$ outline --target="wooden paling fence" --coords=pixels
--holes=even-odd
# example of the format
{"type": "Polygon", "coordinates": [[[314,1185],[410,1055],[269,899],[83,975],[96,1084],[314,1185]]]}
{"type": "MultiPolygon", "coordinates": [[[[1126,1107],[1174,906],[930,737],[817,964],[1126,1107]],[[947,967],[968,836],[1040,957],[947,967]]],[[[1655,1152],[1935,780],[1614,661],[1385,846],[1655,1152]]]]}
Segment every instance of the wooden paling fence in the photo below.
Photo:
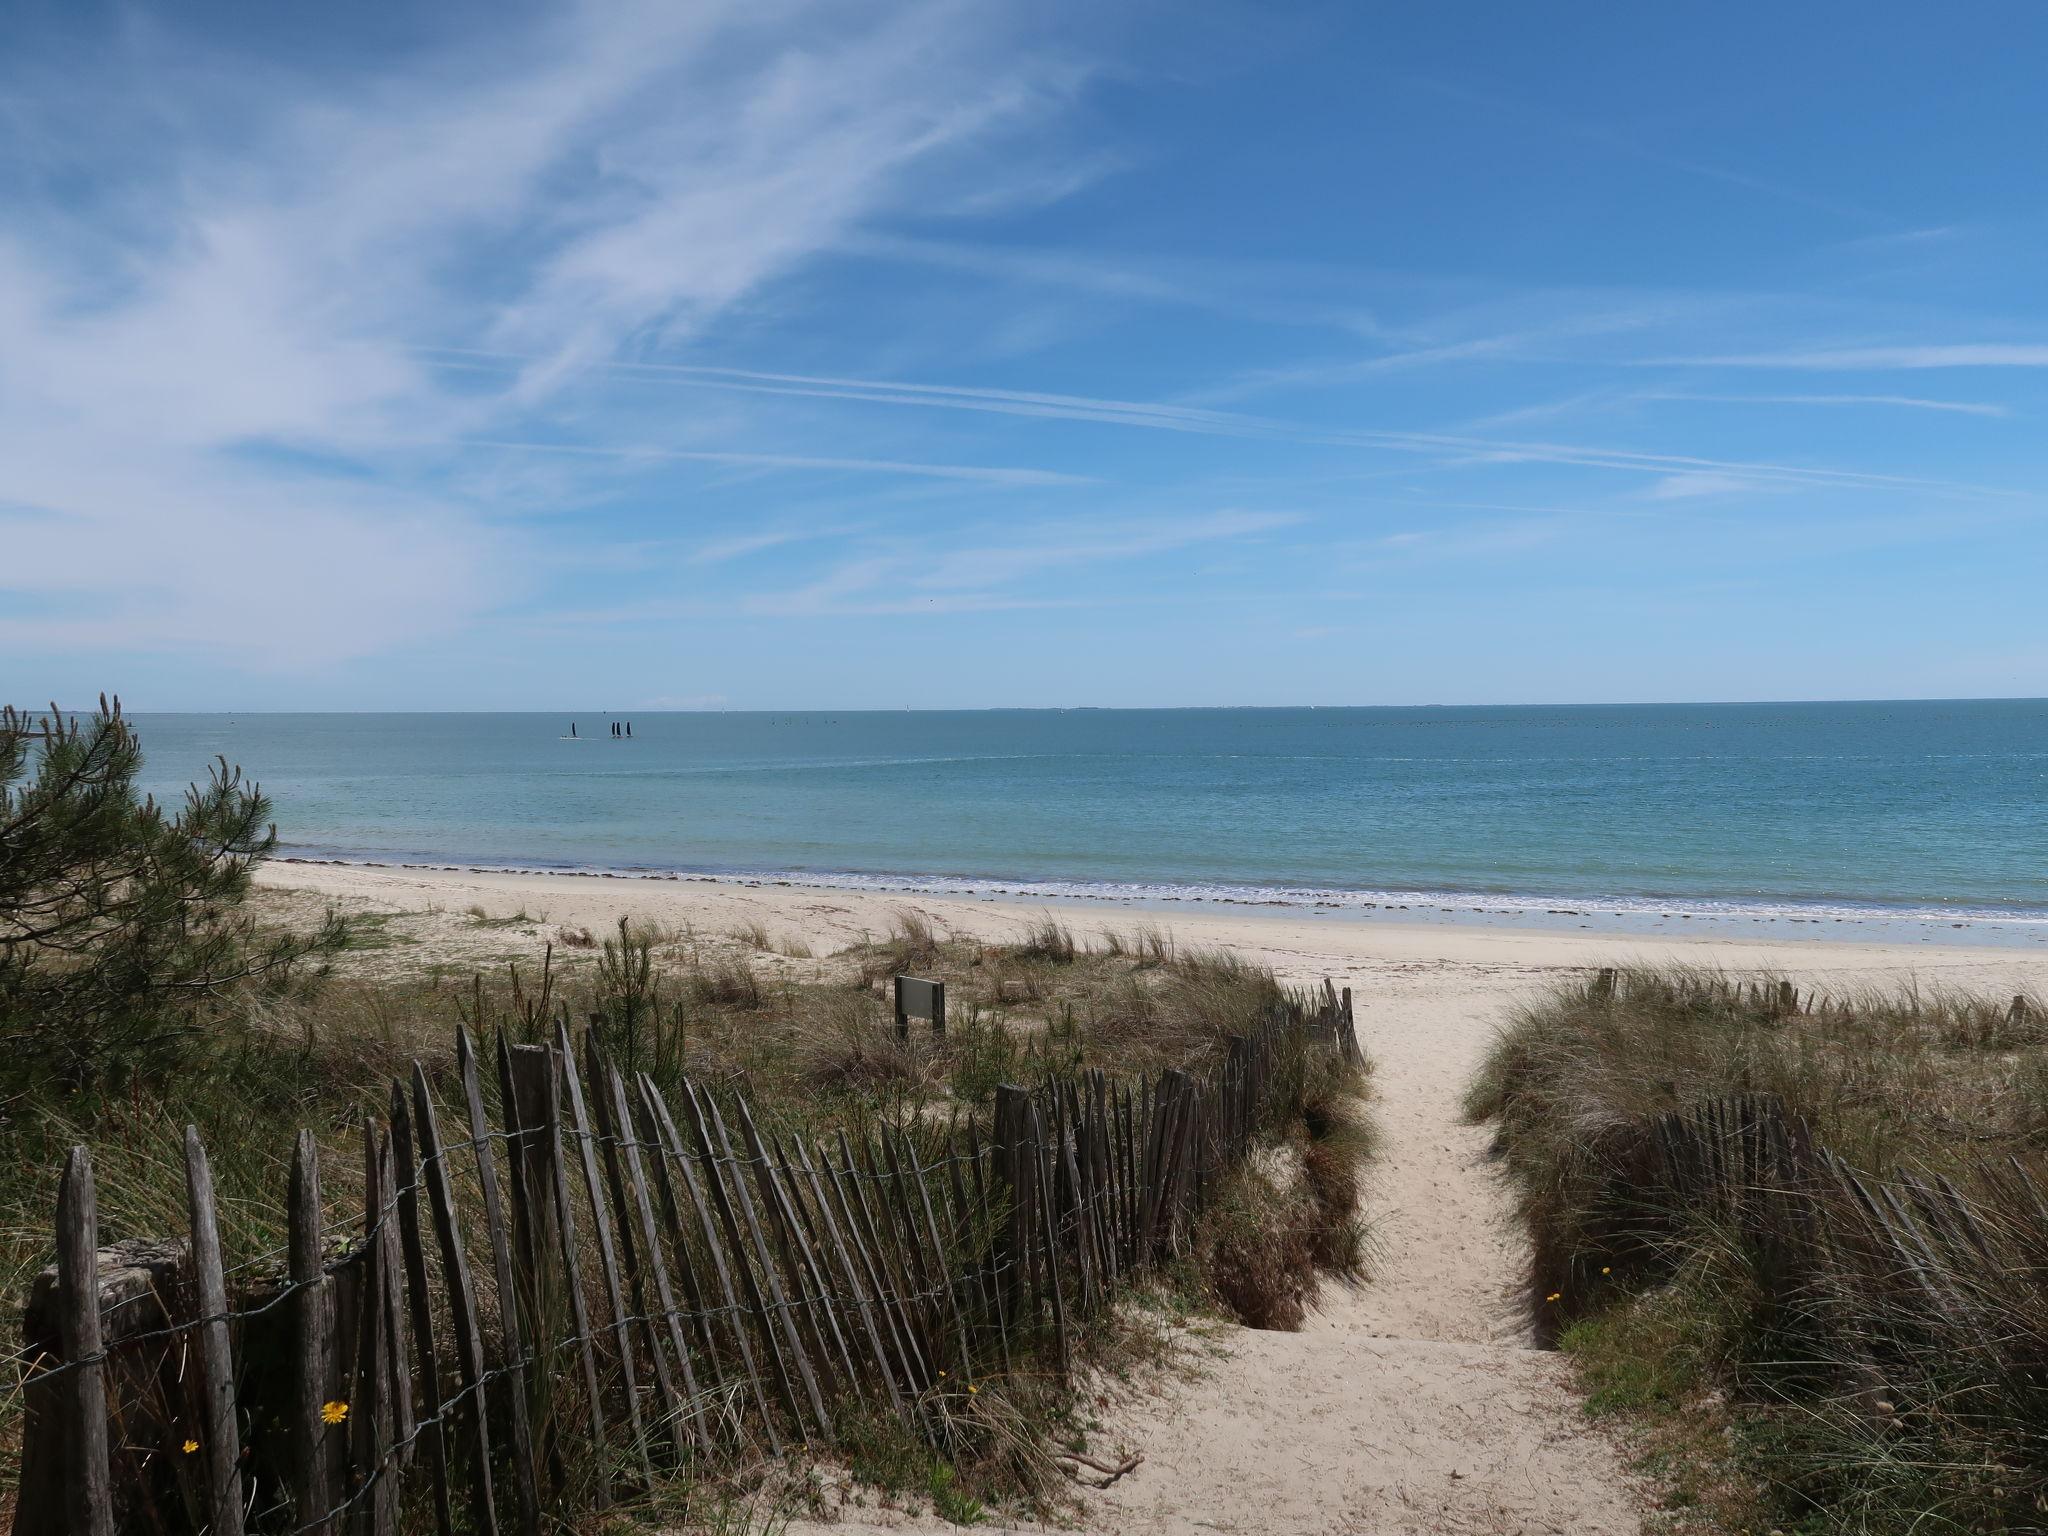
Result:
{"type": "MultiPolygon", "coordinates": [[[[1956,1359],[1974,1361],[1996,1373],[2010,1346],[2014,1291],[2029,1291],[2028,1308],[2048,1300],[2048,1196],[2017,1156],[1972,1167],[1962,1188],[1950,1176],[1899,1169],[1883,1177],[1855,1168],[1818,1140],[1806,1123],[1773,1094],[1720,1097],[1655,1117],[1648,1126],[1650,1157],[1633,1163],[1626,1201],[1677,1223],[1704,1216],[1723,1225],[1748,1256],[1749,1272],[1768,1304],[1801,1313],[1809,1327],[1833,1328],[1830,1317],[1863,1319],[1846,1344],[1868,1384],[1885,1385],[1888,1347],[1908,1339],[1923,1349],[1934,1339],[1956,1359]]],[[[1580,1285],[1597,1294],[1590,1270],[1608,1256],[1596,1250],[1579,1255],[1580,1285]]]]}
{"type": "Polygon", "coordinates": [[[1666,1201],[1675,1207],[1728,1219],[1745,1241],[1788,1256],[1780,1268],[1786,1277],[1812,1274],[1832,1263],[1881,1255],[1890,1273],[1906,1276],[1937,1306],[1957,1276],[1982,1272],[1997,1243],[1979,1208],[1988,1199],[2022,1214],[2048,1238],[2048,1201],[2018,1157],[1975,1170],[1976,1195],[1966,1194],[1948,1175],[1899,1170],[1885,1179],[1857,1170],[1816,1139],[1807,1125],[1774,1095],[1744,1095],[1711,1100],[1655,1120],[1666,1201]]]}
{"type": "Polygon", "coordinates": [[[384,1536],[405,1527],[536,1536],[545,1520],[747,1449],[830,1443],[846,1415],[893,1414],[943,1444],[946,1412],[964,1410],[985,1379],[1069,1365],[1077,1329],[1129,1279],[1184,1251],[1214,1181],[1285,1110],[1275,1072],[1305,1042],[1359,1059],[1349,998],[1327,987],[1248,1023],[1212,1071],[1119,1082],[1097,1071],[998,1089],[993,1123],[920,1121],[826,1138],[759,1125],[744,1092],[683,1080],[671,1095],[558,1025],[551,1044],[495,1043],[496,1120],[468,1031],[456,1034],[456,1103],[445,1110],[419,1062],[364,1133],[362,1215],[330,1225],[315,1138],[302,1132],[291,1155],[281,1254],[224,1255],[207,1153],[195,1130],[184,1140],[189,1239],[101,1245],[90,1152],[73,1148],[63,1172],[54,1230],[57,1264],[39,1281],[24,1324],[25,1425],[16,1532],[287,1532],[294,1536],[384,1536]]]}
{"type": "MultiPolygon", "coordinates": [[[[1648,987],[1660,1001],[1679,997],[1718,1004],[1732,1004],[1768,1018],[1784,1019],[1821,1014],[1854,1015],[1857,1004],[1811,989],[1802,992],[1791,980],[1772,981],[1703,975],[1673,979],[1666,976],[1640,977],[1609,967],[1598,969],[1587,985],[1588,996],[1595,1001],[1624,1002],[1635,988],[1648,987]]],[[[2038,1008],[2025,995],[2014,996],[2002,1013],[2007,1027],[2019,1027],[2034,1022],[2038,1008]]]]}

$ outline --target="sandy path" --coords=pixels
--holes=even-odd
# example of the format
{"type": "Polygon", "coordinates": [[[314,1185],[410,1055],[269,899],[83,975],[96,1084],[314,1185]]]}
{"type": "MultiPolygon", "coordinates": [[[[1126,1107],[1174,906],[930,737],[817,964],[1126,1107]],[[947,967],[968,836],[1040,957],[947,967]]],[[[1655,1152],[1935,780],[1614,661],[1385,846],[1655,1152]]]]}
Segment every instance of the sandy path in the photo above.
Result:
{"type": "MultiPolygon", "coordinates": [[[[1535,978],[1523,965],[1445,967],[1355,960],[1337,973],[1354,987],[1362,1040],[1375,1059],[1384,1142],[1368,1198],[1380,1255],[1371,1283],[1356,1289],[1325,1287],[1322,1311],[1298,1334],[1239,1331],[1205,1382],[1138,1405],[1116,1430],[1147,1455],[1144,1473],[1098,1496],[1105,1529],[1162,1533],[1635,1532],[1643,1508],[1611,1446],[1587,1431],[1557,1357],[1531,1350],[1503,1300],[1519,1259],[1501,1188],[1484,1161],[1485,1136],[1458,1123],[1457,1099],[1506,998],[1535,978]]],[[[1297,980],[1299,958],[1272,953],[1275,965],[1297,980]]]]}
{"type": "MultiPolygon", "coordinates": [[[[1179,1536],[1183,1533],[1621,1533],[1637,1531],[1645,1506],[1614,1449],[1586,1423],[1558,1357],[1529,1348],[1504,1299],[1523,1251],[1478,1132],[1458,1124],[1458,1094],[1506,1005],[1577,967],[1673,957],[1734,968],[1778,968],[1825,987],[1914,973],[1929,981],[2009,991],[2048,985],[2048,958],[2013,950],[1828,943],[1781,934],[1757,941],[1618,938],[1597,933],[1429,928],[1301,915],[1209,912],[1172,916],[1181,942],[1225,945],[1265,961],[1290,982],[1332,980],[1353,986],[1362,1040],[1375,1059],[1383,1146],[1368,1196],[1381,1256],[1371,1283],[1354,1290],[1326,1287],[1322,1310],[1296,1335],[1230,1329],[1199,1381],[1112,1406],[1094,1443],[1144,1451],[1143,1467],[1107,1492],[1087,1495],[1086,1519],[1100,1531],[1179,1536]]],[[[899,897],[793,888],[274,866],[266,882],[324,896],[410,908],[546,912],[550,921],[601,926],[626,909],[716,933],[757,917],[824,950],[885,928],[899,897]]],[[[913,903],[946,926],[996,937],[1035,915],[1035,909],[981,900],[919,898],[913,903]]],[[[849,1508],[830,1531],[946,1530],[933,1518],[849,1508]]],[[[1128,927],[1137,914],[1062,912],[1080,930],[1104,920],[1128,927]]]]}

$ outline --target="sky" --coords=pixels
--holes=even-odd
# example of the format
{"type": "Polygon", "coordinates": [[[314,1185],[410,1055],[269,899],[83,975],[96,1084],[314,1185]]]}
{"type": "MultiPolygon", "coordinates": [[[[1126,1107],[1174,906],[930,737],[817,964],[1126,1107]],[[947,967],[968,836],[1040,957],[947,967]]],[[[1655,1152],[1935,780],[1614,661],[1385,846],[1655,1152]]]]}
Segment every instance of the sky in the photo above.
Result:
{"type": "Polygon", "coordinates": [[[2021,4],[1433,5],[725,0],[338,6],[0,1],[0,698],[75,703],[114,690],[134,709],[636,709],[1559,702],[2048,695],[2048,201],[2048,8],[2021,4]]]}

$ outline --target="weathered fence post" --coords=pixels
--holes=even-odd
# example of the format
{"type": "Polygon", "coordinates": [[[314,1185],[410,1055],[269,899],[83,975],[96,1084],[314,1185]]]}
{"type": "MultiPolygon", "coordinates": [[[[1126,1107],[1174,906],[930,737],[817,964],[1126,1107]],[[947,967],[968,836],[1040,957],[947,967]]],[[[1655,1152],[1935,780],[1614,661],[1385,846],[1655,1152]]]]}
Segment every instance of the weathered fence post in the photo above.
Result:
{"type": "Polygon", "coordinates": [[[624,1153],[633,1209],[639,1218],[648,1270],[654,1284],[654,1302],[666,1324],[684,1382],[680,1394],[667,1367],[659,1332],[649,1319],[648,1337],[657,1377],[673,1419],[671,1434],[678,1446],[684,1432],[702,1448],[709,1449],[710,1437],[702,1419],[702,1407],[673,1291],[648,1190],[648,1181],[621,1075],[615,1066],[606,1066],[612,1119],[624,1153]]]}
{"type": "MultiPolygon", "coordinates": [[[[789,1350],[819,1430],[829,1438],[832,1422],[817,1380],[796,1327],[791,1304],[787,1301],[752,1198],[749,1194],[725,1125],[715,1102],[707,1096],[702,1101],[698,1123],[716,1132],[718,1149],[726,1166],[732,1168],[731,1189],[739,1213],[743,1216],[749,1244],[761,1270],[775,1317],[779,1318],[789,1350]]],[[[762,1323],[773,1339],[773,1319],[764,1313],[762,1323]]],[[[735,1231],[733,1244],[736,1256],[742,1254],[735,1231]]],[[[707,1163],[718,1161],[707,1148],[707,1163]]],[[[758,1295],[754,1304],[761,1306],[758,1295]]]]}
{"type": "Polygon", "coordinates": [[[1028,1264],[1028,1206],[1030,1185],[1023,1175],[1024,1142],[1029,1106],[1028,1090],[1013,1084],[1001,1084],[995,1089],[993,1175],[1006,1210],[1006,1231],[1000,1248],[1001,1264],[1009,1270],[1011,1313],[1021,1319],[1027,1316],[1025,1284],[1028,1264]]]}
{"type": "Polygon", "coordinates": [[[337,1448],[330,1446],[322,1411],[327,1395],[331,1343],[330,1320],[331,1300],[324,1272],[324,1244],[316,1141],[310,1131],[301,1131],[296,1143],[288,1197],[289,1280],[294,1289],[296,1355],[293,1405],[294,1495],[298,1526],[309,1536],[325,1536],[336,1499],[339,1464],[337,1448]]]}
{"type": "MultiPolygon", "coordinates": [[[[740,1303],[734,1289],[725,1251],[720,1244],[711,1208],[669,1108],[652,1079],[642,1075],[641,1088],[659,1132],[662,1149],[656,1164],[662,1167],[665,1159],[679,1174],[718,1287],[720,1305],[714,1308],[706,1297],[694,1303],[699,1309],[698,1325],[707,1360],[722,1385],[723,1378],[711,1317],[722,1314],[726,1319],[746,1382],[774,1454],[780,1457],[782,1446],[755,1363],[740,1303]]],[[[678,1208],[671,1211],[677,1252],[687,1258],[687,1233],[678,1208]]],[[[693,1293],[702,1297],[702,1289],[692,1278],[693,1293]]],[[[733,1419],[738,1422],[738,1405],[734,1404],[733,1419]]],[[[673,1192],[665,1182],[664,1189],[672,1200],[673,1192]]]]}
{"type": "Polygon", "coordinates": [[[201,1375],[201,1452],[205,1460],[209,1512],[213,1536],[239,1536],[242,1526],[240,1446],[227,1316],[228,1310],[210,1167],[196,1127],[188,1125],[184,1139],[201,1375]]]}
{"type": "Polygon", "coordinates": [[[537,1473],[527,1397],[532,1364],[521,1323],[519,1299],[497,1178],[489,1124],[485,1114],[475,1057],[466,1028],[457,1027],[457,1062],[466,1100],[473,1149],[484,1199],[484,1212],[491,1244],[504,1351],[513,1374],[509,1396],[514,1470],[523,1536],[539,1536],[540,1516],[537,1473]]]}
{"type": "Polygon", "coordinates": [[[90,1155],[82,1145],[70,1152],[60,1186],[57,1208],[58,1300],[61,1352],[72,1373],[68,1390],[60,1389],[69,1476],[66,1491],[73,1536],[112,1536],[114,1528],[106,1394],[99,1298],[97,1206],[90,1155]]]}
{"type": "Polygon", "coordinates": [[[431,1211],[440,1255],[464,1396],[469,1400],[473,1517],[480,1536],[496,1536],[498,1529],[491,1472],[492,1459],[485,1388],[486,1369],[474,1293],[435,1109],[423,1067],[414,1061],[412,1091],[422,1165],[428,1184],[431,1211]]]}
{"type": "Polygon", "coordinates": [[[388,1253],[380,1227],[386,1201],[386,1177],[390,1160],[372,1122],[364,1126],[365,1178],[365,1228],[360,1260],[357,1314],[357,1360],[348,1423],[352,1431],[355,1485],[350,1496],[355,1506],[351,1527],[362,1536],[396,1536],[396,1470],[391,1457],[394,1435],[388,1313],[385,1304],[388,1253]]]}
{"type": "Polygon", "coordinates": [[[394,1079],[390,1089],[390,1122],[403,1278],[418,1361],[419,1381],[430,1418],[415,1429],[426,1447],[439,1536],[451,1536],[453,1525],[447,1471],[447,1440],[441,1420],[442,1391],[431,1294],[429,1288],[418,1196],[421,1171],[415,1155],[411,1111],[402,1085],[394,1079]]]}
{"type": "MultiPolygon", "coordinates": [[[[539,1292],[550,1260],[559,1257],[586,1394],[592,1448],[602,1448],[606,1441],[606,1423],[591,1333],[591,1324],[577,1253],[575,1219],[569,1192],[562,1143],[557,1064],[554,1050],[547,1045],[511,1046],[506,1062],[511,1093],[507,1109],[508,1120],[515,1117],[525,1141],[527,1196],[540,1235],[531,1261],[536,1268],[530,1284],[539,1292]],[[540,1213],[544,1206],[552,1218],[540,1213]]],[[[600,1507],[609,1503],[609,1481],[601,1476],[594,1485],[600,1507]]]]}

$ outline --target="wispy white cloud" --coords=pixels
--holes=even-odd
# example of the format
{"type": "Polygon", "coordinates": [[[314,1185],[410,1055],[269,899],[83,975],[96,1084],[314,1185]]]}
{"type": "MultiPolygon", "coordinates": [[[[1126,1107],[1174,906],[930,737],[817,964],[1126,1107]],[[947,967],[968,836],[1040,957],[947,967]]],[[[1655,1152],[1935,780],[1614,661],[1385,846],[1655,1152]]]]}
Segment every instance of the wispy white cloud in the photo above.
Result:
{"type": "Polygon", "coordinates": [[[1193,545],[1257,536],[1297,523],[1299,516],[1283,513],[1224,511],[1135,526],[1089,531],[1052,530],[1032,539],[955,549],[922,564],[912,579],[914,586],[926,589],[993,587],[1060,568],[1134,560],[1193,545]]]}
{"type": "Polygon", "coordinates": [[[1556,349],[1564,343],[1642,331],[1699,310],[1703,301],[1689,299],[1592,308],[1543,321],[1480,334],[1436,340],[1417,340],[1363,357],[1332,360],[1251,371],[1226,384],[1203,390],[1193,398],[1203,404],[1218,405],[1270,390],[1333,388],[1428,368],[1528,359],[1556,349]]]}
{"type": "Polygon", "coordinates": [[[672,461],[729,465],[737,467],[832,472],[873,473],[1018,486],[1069,486],[1090,483],[1090,476],[1025,467],[968,465],[779,453],[679,449],[650,445],[622,445],[475,438],[448,441],[449,446],[648,462],[672,461]]]}
{"type": "Polygon", "coordinates": [[[1653,359],[1660,366],[1763,368],[1824,371],[1903,371],[1960,368],[2048,368],[2048,343],[1964,343],[1890,345],[1804,349],[1653,359]]]}
{"type": "Polygon", "coordinates": [[[843,254],[973,275],[1014,287],[1027,285],[1091,300],[1188,308],[1246,322],[1331,330],[1351,338],[1383,339],[1388,329],[1356,296],[1372,275],[1311,264],[1214,257],[1141,255],[1082,248],[1024,246],[942,239],[927,235],[864,231],[840,243],[843,254]]]}
{"type": "Polygon", "coordinates": [[[795,529],[780,529],[711,540],[698,547],[689,557],[689,563],[697,565],[721,564],[755,554],[826,536],[823,532],[795,529]]]}
{"type": "Polygon", "coordinates": [[[1075,605],[1081,599],[1062,593],[1017,589],[1018,585],[1053,572],[1146,561],[1179,549],[1257,537],[1299,522],[1298,514],[1220,510],[1213,513],[1105,527],[1051,524],[1008,539],[965,543],[945,550],[901,549],[849,559],[819,578],[787,591],[754,594],[743,601],[750,612],[780,615],[868,615],[959,612],[1075,605]]]}
{"type": "Polygon", "coordinates": [[[811,0],[609,1],[523,11],[438,49],[305,75],[230,62],[155,22],[140,22],[88,66],[16,50],[0,67],[0,94],[40,131],[0,156],[0,498],[34,514],[14,519],[0,593],[37,591],[37,620],[5,622],[9,642],[96,648],[179,646],[256,667],[314,667],[417,642],[516,599],[544,566],[544,549],[461,490],[468,467],[510,454],[899,476],[994,486],[1071,486],[1077,477],[1031,468],[841,454],[747,440],[617,447],[555,400],[580,367],[641,339],[684,340],[875,221],[1001,199],[1007,178],[982,152],[1063,110],[1087,72],[1070,59],[1018,42],[1011,7],[920,0],[857,18],[811,0]],[[420,341],[496,347],[524,354],[511,375],[460,377],[426,362],[420,341]]]}
{"type": "Polygon", "coordinates": [[[1674,471],[1719,470],[1783,482],[1852,487],[1939,490],[1957,494],[1999,496],[2017,494],[2000,487],[1816,465],[1746,460],[1554,442],[1489,438],[1472,434],[1328,427],[1207,407],[995,388],[757,371],[706,365],[623,363],[605,366],[619,376],[674,380],[702,387],[914,407],[1097,422],[1106,425],[1222,437],[1263,438],[1298,443],[1456,456],[1469,463],[1547,463],[1648,475],[1674,471]]]}
{"type": "Polygon", "coordinates": [[[1761,405],[1865,406],[1911,409],[2005,419],[2012,414],[2010,407],[1992,403],[1959,401],[1887,394],[1713,394],[1682,392],[1651,392],[1631,396],[1636,399],[1680,402],[1761,405]]]}
{"type": "Polygon", "coordinates": [[[1335,552],[1348,556],[1356,569],[1371,569],[1406,565],[1495,560],[1527,553],[1553,543],[1571,529],[1577,519],[1569,515],[1476,520],[1429,528],[1406,528],[1360,540],[1349,541],[1335,552]]]}
{"type": "Polygon", "coordinates": [[[1710,471],[1688,471],[1665,476],[1649,487],[1644,494],[1651,500],[1666,501],[1756,493],[1770,488],[1769,483],[1753,477],[1710,471]]]}
{"type": "Polygon", "coordinates": [[[1528,102],[1437,78],[1424,78],[1417,81],[1424,88],[1468,105],[1483,107],[1604,149],[1611,154],[1868,224],[1888,222],[1872,209],[1751,172],[1654,146],[1639,131],[1620,129],[1531,106],[1528,102]]]}

